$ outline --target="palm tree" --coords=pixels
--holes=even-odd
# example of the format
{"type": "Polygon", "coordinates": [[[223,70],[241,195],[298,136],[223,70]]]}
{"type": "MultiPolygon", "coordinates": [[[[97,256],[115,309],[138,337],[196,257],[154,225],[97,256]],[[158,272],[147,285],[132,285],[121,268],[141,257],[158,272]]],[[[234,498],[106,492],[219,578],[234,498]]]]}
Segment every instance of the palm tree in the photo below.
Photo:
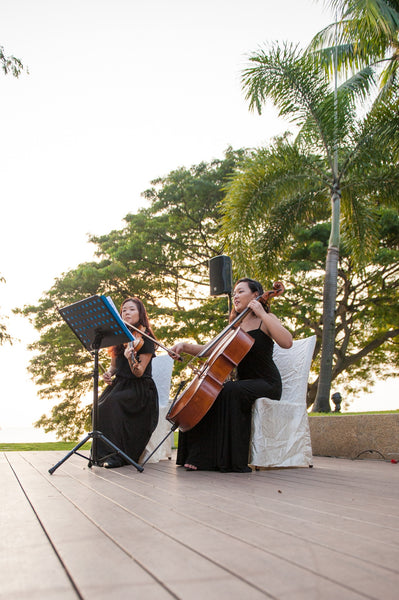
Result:
{"type": "Polygon", "coordinates": [[[380,87],[380,98],[390,94],[398,85],[399,63],[399,0],[329,0],[329,4],[337,13],[337,22],[328,26],[316,35],[311,42],[310,50],[318,51],[324,65],[331,70],[336,57],[338,68],[345,71],[354,70],[370,75],[369,66],[373,67],[371,74],[373,79],[379,79],[380,87]]]}
{"type": "Polygon", "coordinates": [[[379,122],[379,135],[390,143],[394,141],[397,148],[399,144],[399,0],[329,0],[330,6],[336,13],[336,21],[315,35],[308,49],[320,60],[320,64],[329,74],[334,72],[335,78],[339,70],[345,74],[357,71],[357,76],[367,78],[370,84],[379,82],[379,92],[374,101],[373,109],[375,122],[379,122]],[[391,117],[386,119],[387,112],[391,117]]]}
{"type": "Polygon", "coordinates": [[[315,57],[290,46],[275,46],[268,52],[262,50],[249,57],[252,65],[243,72],[243,86],[251,109],[256,108],[260,114],[263,106],[269,97],[279,109],[281,116],[287,117],[299,126],[299,132],[293,142],[286,136],[276,140],[270,148],[255,151],[230,181],[223,207],[224,213],[222,227],[230,253],[241,258],[241,266],[248,268],[259,246],[257,269],[269,268],[269,274],[283,260],[297,226],[309,224],[331,218],[331,232],[327,254],[323,294],[322,343],[319,386],[313,410],[328,412],[335,337],[335,312],[340,233],[345,236],[345,242],[355,260],[360,264],[372,255],[378,240],[375,224],[375,210],[378,203],[397,203],[398,170],[387,149],[379,147],[374,131],[377,123],[369,117],[358,123],[356,117],[356,98],[365,97],[369,90],[369,78],[362,75],[351,78],[334,92],[331,88],[326,74],[321,70],[315,57]]]}

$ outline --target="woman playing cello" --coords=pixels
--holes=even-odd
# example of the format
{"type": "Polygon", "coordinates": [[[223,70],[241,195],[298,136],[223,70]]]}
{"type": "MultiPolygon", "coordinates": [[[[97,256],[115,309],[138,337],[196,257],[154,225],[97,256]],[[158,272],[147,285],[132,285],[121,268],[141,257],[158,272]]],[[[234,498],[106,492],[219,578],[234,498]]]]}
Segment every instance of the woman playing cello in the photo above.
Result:
{"type": "MultiPolygon", "coordinates": [[[[283,327],[278,318],[270,312],[268,305],[264,305],[256,299],[264,293],[261,284],[254,280],[245,277],[236,282],[233,294],[233,308],[230,321],[247,309],[247,313],[239,326],[254,339],[254,343],[237,367],[237,380],[225,382],[213,405],[198,424],[188,431],[179,433],[177,464],[182,465],[188,470],[216,470],[224,472],[249,472],[248,459],[251,428],[252,404],[258,398],[264,396],[278,401],[281,396],[281,378],[272,356],[274,342],[284,348],[290,348],[292,344],[292,337],[289,331],[283,327]]],[[[178,355],[183,352],[196,356],[203,350],[203,346],[180,341],[171,349],[178,355]]]]}

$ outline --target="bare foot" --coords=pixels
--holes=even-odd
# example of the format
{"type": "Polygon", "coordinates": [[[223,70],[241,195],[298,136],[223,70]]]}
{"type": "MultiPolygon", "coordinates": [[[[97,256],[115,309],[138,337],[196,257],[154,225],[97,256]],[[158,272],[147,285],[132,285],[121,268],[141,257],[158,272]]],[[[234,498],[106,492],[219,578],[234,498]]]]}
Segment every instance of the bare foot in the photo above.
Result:
{"type": "Polygon", "coordinates": [[[187,471],[196,471],[197,469],[197,467],[188,463],[187,463],[183,465],[185,466],[183,467],[185,467],[187,471]]]}

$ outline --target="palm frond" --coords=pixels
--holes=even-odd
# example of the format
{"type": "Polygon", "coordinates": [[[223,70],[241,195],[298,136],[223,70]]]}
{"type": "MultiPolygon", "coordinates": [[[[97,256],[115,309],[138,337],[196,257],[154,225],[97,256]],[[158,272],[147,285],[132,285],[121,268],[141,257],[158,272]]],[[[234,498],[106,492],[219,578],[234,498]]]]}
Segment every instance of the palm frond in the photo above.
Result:
{"type": "Polygon", "coordinates": [[[330,0],[330,5],[339,12],[339,18],[337,23],[333,23],[315,35],[307,51],[318,57],[319,63],[324,70],[331,75],[335,61],[339,70],[347,76],[349,72],[363,69],[368,66],[373,68],[374,78],[379,68],[380,86],[387,94],[398,57],[399,6],[396,0],[330,0]],[[386,66],[380,71],[385,61],[386,66]]]}
{"type": "Polygon", "coordinates": [[[341,92],[348,92],[356,98],[365,99],[370,92],[372,87],[375,85],[375,75],[374,70],[369,66],[364,67],[366,68],[360,70],[355,73],[351,77],[346,80],[338,87],[341,92]]]}
{"type": "Polygon", "coordinates": [[[262,228],[258,233],[257,247],[258,253],[257,262],[259,270],[262,266],[271,274],[276,274],[280,271],[282,262],[286,259],[291,247],[290,241],[297,228],[303,226],[309,227],[310,223],[326,220],[330,212],[328,188],[319,190],[310,190],[306,193],[297,194],[287,198],[274,206],[272,211],[268,214],[262,228]]]}
{"type": "Polygon", "coordinates": [[[332,4],[342,15],[341,19],[344,24],[344,31],[348,36],[352,35],[369,38],[388,38],[395,39],[395,35],[399,27],[399,7],[396,3],[389,0],[332,0],[332,4]]]}
{"type": "Polygon", "coordinates": [[[298,48],[287,43],[282,46],[273,45],[270,51],[261,50],[250,56],[249,61],[255,65],[244,69],[242,76],[242,86],[251,110],[257,109],[260,114],[264,103],[269,97],[279,110],[281,116],[285,116],[293,121],[301,122],[305,117],[327,92],[329,85],[327,80],[317,67],[313,57],[301,53],[298,48]]]}
{"type": "Polygon", "coordinates": [[[379,144],[381,150],[385,147],[389,148],[389,151],[393,153],[392,160],[398,161],[399,145],[399,81],[391,89],[390,95],[381,95],[375,103],[363,123],[362,137],[372,138],[373,145],[379,144]]]}
{"type": "Polygon", "coordinates": [[[256,151],[234,175],[226,188],[226,195],[221,205],[222,221],[221,233],[226,249],[235,256],[242,268],[254,262],[254,256],[259,255],[262,264],[267,260],[268,268],[272,268],[272,263],[284,255],[284,247],[297,224],[326,218],[329,212],[329,188],[331,183],[326,176],[324,160],[302,152],[298,145],[289,143],[286,138],[278,140],[268,148],[256,151]],[[263,247],[265,239],[269,240],[267,254],[263,247]],[[254,246],[258,249],[254,255],[254,246]]]}
{"type": "Polygon", "coordinates": [[[376,101],[384,101],[394,95],[397,90],[398,85],[399,81],[399,51],[396,49],[395,54],[384,69],[380,76],[381,91],[376,101]]]}
{"type": "Polygon", "coordinates": [[[359,194],[352,194],[350,188],[345,188],[342,193],[341,202],[341,233],[344,245],[358,265],[366,264],[375,253],[379,242],[379,235],[377,213],[377,209],[376,205],[370,202],[368,198],[359,194]]]}
{"type": "Polygon", "coordinates": [[[268,148],[255,151],[231,178],[225,189],[226,195],[221,204],[222,221],[222,229],[225,235],[233,235],[235,231],[242,232],[263,220],[265,215],[269,213],[275,204],[297,194],[299,189],[303,194],[310,190],[319,189],[328,185],[328,179],[325,173],[323,160],[309,154],[302,153],[298,145],[289,143],[286,138],[279,138],[268,148]]]}

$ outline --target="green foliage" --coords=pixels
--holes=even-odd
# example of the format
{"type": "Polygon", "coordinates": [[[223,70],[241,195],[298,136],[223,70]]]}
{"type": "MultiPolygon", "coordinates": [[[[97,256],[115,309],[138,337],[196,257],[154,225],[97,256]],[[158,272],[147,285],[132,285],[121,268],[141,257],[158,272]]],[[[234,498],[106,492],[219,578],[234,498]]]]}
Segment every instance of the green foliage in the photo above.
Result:
{"type": "Polygon", "coordinates": [[[330,25],[317,34],[310,45],[310,50],[316,53],[326,71],[332,73],[335,63],[344,74],[356,70],[356,77],[364,77],[371,81],[379,82],[381,91],[379,99],[389,96],[398,85],[399,62],[398,58],[399,4],[397,0],[330,0],[329,3],[333,9],[337,11],[337,22],[330,25]]]}
{"type": "MultiPolygon", "coordinates": [[[[287,117],[301,129],[292,143],[287,135],[274,141],[269,148],[254,151],[231,179],[222,207],[223,214],[222,231],[226,238],[226,247],[243,269],[253,263],[257,277],[266,271],[270,277],[283,269],[294,243],[297,228],[309,226],[330,219],[331,231],[327,249],[324,275],[321,366],[316,403],[318,410],[328,410],[333,363],[340,239],[358,270],[366,267],[373,258],[378,248],[379,234],[376,224],[378,207],[398,207],[398,136],[394,126],[397,121],[397,115],[386,102],[383,112],[377,105],[362,120],[356,117],[356,104],[368,96],[372,79],[366,73],[358,74],[332,89],[326,72],[321,69],[318,57],[290,45],[274,45],[268,51],[261,49],[250,56],[248,68],[243,71],[242,82],[250,108],[260,111],[268,98],[272,100],[282,116],[287,117]]],[[[313,247],[313,253],[321,251],[320,244],[313,247]]]]}
{"type": "MultiPolygon", "coordinates": [[[[8,56],[5,54],[4,47],[0,45],[0,62],[1,68],[6,76],[10,72],[14,77],[18,78],[22,71],[23,71],[24,67],[20,59],[17,58],[12,55],[8,56]]],[[[12,337],[8,334],[6,325],[3,320],[0,320],[0,345],[7,343],[12,343],[12,337]]],[[[6,281],[0,275],[0,282],[6,281]]]]}
{"type": "Polygon", "coordinates": [[[8,334],[6,325],[5,323],[0,321],[0,345],[2,345],[8,342],[8,343],[12,343],[12,339],[10,335],[8,334]]]}
{"type": "MultiPolygon", "coordinates": [[[[277,276],[291,247],[296,226],[326,221],[331,212],[331,188],[333,184],[333,174],[328,172],[330,162],[329,158],[314,154],[300,141],[292,141],[287,136],[275,140],[269,147],[253,151],[228,183],[226,196],[222,204],[222,232],[225,236],[227,250],[235,259],[236,266],[243,270],[251,270],[254,274],[267,272],[269,276],[277,276]]],[[[377,249],[379,242],[379,235],[376,225],[376,212],[381,205],[398,208],[399,171],[397,167],[395,148],[389,143],[382,145],[378,136],[364,122],[353,142],[340,152],[341,200],[341,239],[358,265],[367,264],[377,249]]]]}
{"type": "MultiPolygon", "coordinates": [[[[4,317],[2,317],[0,321],[0,345],[2,345],[6,343],[12,343],[12,339],[10,335],[8,334],[6,325],[4,321],[4,317]]],[[[0,283],[5,283],[5,279],[1,276],[0,277],[0,283]]]]}
{"type": "Polygon", "coordinates": [[[0,45],[0,61],[1,67],[5,75],[11,73],[14,77],[18,78],[21,73],[24,69],[21,60],[12,55],[6,56],[4,51],[4,47],[0,45]]]}
{"type": "MultiPolygon", "coordinates": [[[[396,210],[382,208],[376,217],[380,243],[373,259],[364,269],[357,269],[345,245],[340,250],[335,326],[334,355],[332,379],[345,393],[345,397],[353,397],[371,389],[376,379],[392,375],[392,371],[399,363],[399,317],[397,307],[399,283],[399,217],[396,210]]],[[[286,285],[285,302],[276,302],[274,310],[284,321],[293,323],[296,338],[313,334],[317,336],[312,382],[308,392],[308,407],[313,403],[319,380],[319,364],[322,321],[321,316],[323,299],[322,294],[324,259],[328,243],[330,227],[329,223],[319,223],[312,226],[297,228],[291,250],[285,262],[285,274],[283,278],[286,285]]]]}
{"type": "MultiPolygon", "coordinates": [[[[378,236],[374,226],[374,209],[381,204],[398,207],[398,103],[392,99],[384,104],[376,105],[364,119],[356,118],[356,99],[364,99],[369,90],[368,86],[355,77],[345,81],[334,93],[315,56],[288,45],[274,45],[268,52],[261,50],[251,55],[249,67],[243,71],[242,80],[250,108],[261,109],[267,98],[271,99],[283,115],[301,127],[294,142],[290,142],[287,135],[274,141],[269,148],[255,151],[231,181],[223,208],[225,233],[234,240],[239,235],[238,220],[243,221],[244,232],[250,231],[256,221],[269,222],[264,234],[277,252],[282,251],[293,223],[320,219],[320,204],[324,204],[324,216],[331,208],[332,194],[336,191],[341,198],[341,231],[351,248],[354,259],[360,262],[371,257],[378,244],[378,236]]],[[[269,255],[271,264],[275,264],[275,256],[269,255]]],[[[246,245],[244,240],[240,240],[240,248],[246,245]]]]}
{"type": "Polygon", "coordinates": [[[319,157],[304,153],[298,143],[293,143],[286,137],[276,139],[270,147],[254,151],[242,164],[240,170],[235,173],[226,187],[227,193],[222,205],[222,233],[225,237],[227,250],[235,259],[236,268],[260,277],[266,272],[269,277],[277,276],[292,242],[292,230],[296,223],[307,223],[310,219],[319,220],[327,220],[329,213],[329,191],[323,169],[325,165],[319,157]]]}
{"type": "MultiPolygon", "coordinates": [[[[147,206],[126,217],[126,227],[104,236],[90,238],[97,248],[98,260],[80,265],[59,278],[36,306],[27,306],[17,311],[29,317],[40,332],[40,339],[30,347],[34,352],[30,371],[41,396],[59,401],[49,415],[44,415],[36,423],[47,431],[56,431],[60,439],[75,440],[90,427],[93,360],[61,318],[56,309],[95,294],[110,294],[117,305],[127,296],[138,295],[144,300],[158,339],[169,348],[176,340],[189,339],[204,343],[221,331],[227,322],[228,305],[226,297],[209,297],[208,260],[223,251],[219,235],[221,202],[224,187],[235,168],[244,170],[252,154],[228,150],[224,160],[171,172],[165,179],[154,181],[151,189],[145,192],[147,206]]],[[[394,331],[397,324],[395,295],[397,291],[399,226],[397,211],[380,209],[377,213],[378,251],[364,269],[355,268],[348,245],[343,244],[340,259],[334,372],[333,376],[348,395],[356,384],[357,391],[370,384],[373,376],[387,374],[387,364],[397,364],[398,360],[394,331]]],[[[309,392],[309,403],[313,402],[317,386],[321,339],[324,261],[329,241],[328,205],[315,200],[314,214],[304,205],[302,211],[317,215],[316,221],[297,222],[283,255],[276,252],[276,266],[287,288],[284,298],[275,300],[272,310],[287,323],[297,338],[315,333],[317,337],[313,379],[309,392]]],[[[248,255],[248,271],[234,258],[235,276],[256,275],[267,287],[271,282],[271,274],[259,260],[255,274],[254,262],[263,250],[259,243],[269,223],[263,223],[260,211],[253,227],[252,263],[248,255]]],[[[266,149],[261,156],[272,157],[273,167],[259,160],[258,169],[281,170],[274,183],[276,189],[288,166],[292,166],[291,190],[295,190],[295,157],[298,153],[294,144],[285,154],[286,139],[276,142],[276,155],[266,149]]],[[[175,363],[174,388],[190,375],[183,364],[175,363]]],[[[109,359],[106,349],[100,352],[100,361],[106,367],[109,359]]],[[[309,178],[309,197],[314,192],[309,178]]],[[[242,226],[241,235],[247,235],[242,226]]]]}

